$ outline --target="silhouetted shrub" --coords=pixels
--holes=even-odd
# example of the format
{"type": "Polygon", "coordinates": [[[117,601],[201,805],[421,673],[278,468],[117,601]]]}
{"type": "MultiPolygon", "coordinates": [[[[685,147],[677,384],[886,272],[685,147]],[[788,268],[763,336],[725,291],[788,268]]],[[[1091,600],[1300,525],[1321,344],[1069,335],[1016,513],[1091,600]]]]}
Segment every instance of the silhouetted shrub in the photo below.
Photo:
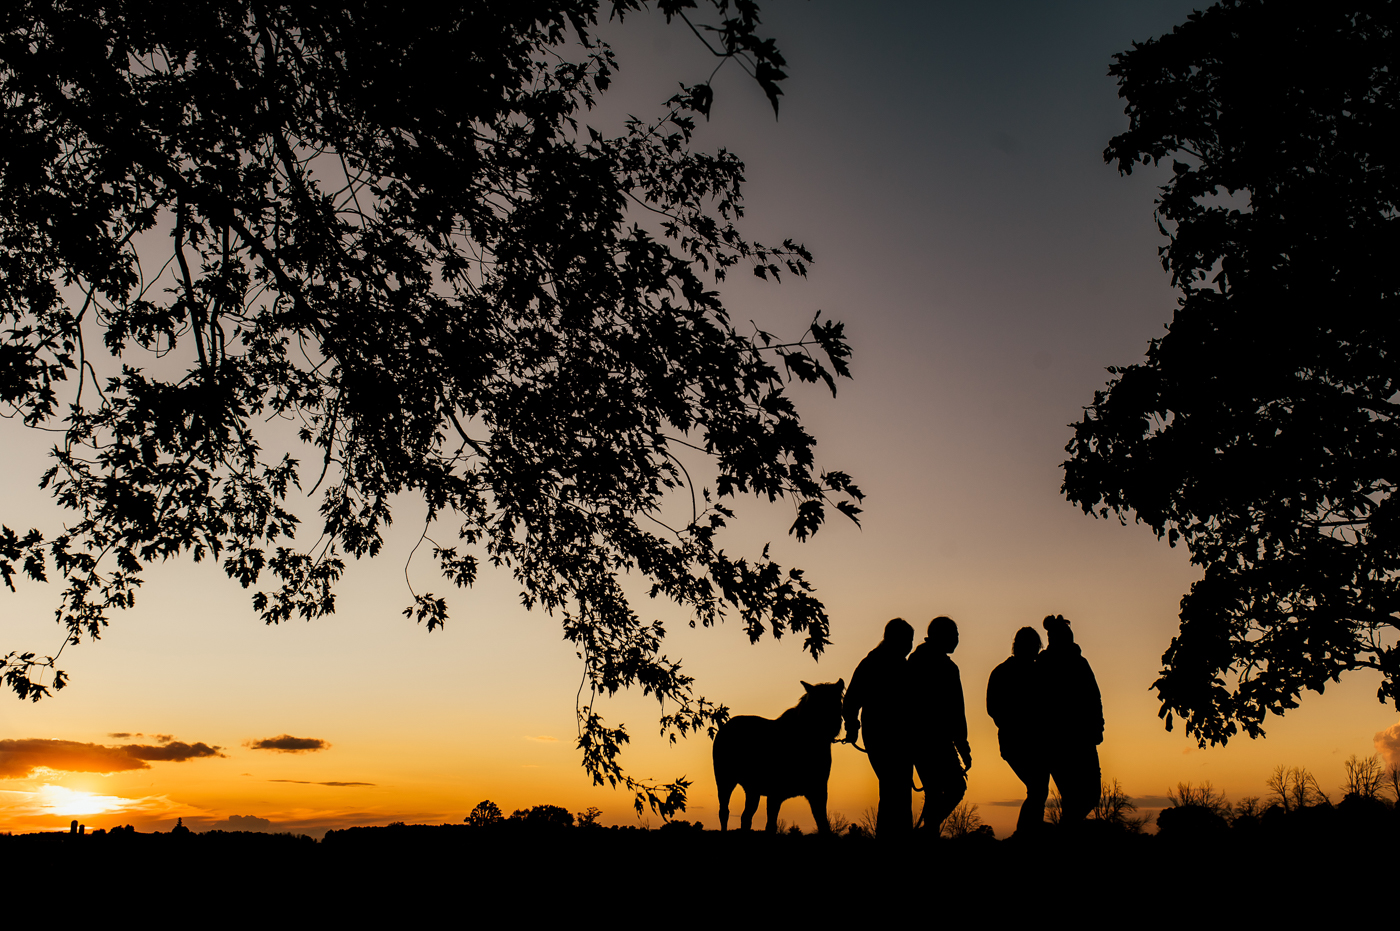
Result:
{"type": "Polygon", "coordinates": [[[1195,805],[1188,805],[1163,809],[1157,816],[1158,835],[1164,838],[1186,838],[1200,840],[1223,835],[1229,831],[1229,824],[1221,814],[1206,807],[1195,805]]]}
{"type": "Polygon", "coordinates": [[[527,809],[514,810],[508,820],[512,822],[518,822],[530,827],[556,828],[560,829],[574,827],[574,815],[563,807],[552,805],[537,805],[527,809]]]}

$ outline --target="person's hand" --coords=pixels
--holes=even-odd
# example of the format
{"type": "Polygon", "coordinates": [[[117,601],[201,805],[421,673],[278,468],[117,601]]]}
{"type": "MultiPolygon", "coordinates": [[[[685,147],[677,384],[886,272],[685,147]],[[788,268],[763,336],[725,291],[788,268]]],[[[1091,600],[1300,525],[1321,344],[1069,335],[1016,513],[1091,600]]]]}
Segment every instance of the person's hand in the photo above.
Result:
{"type": "Polygon", "coordinates": [[[857,742],[860,726],[858,722],[848,722],[846,726],[846,734],[843,742],[854,745],[857,742]]]}

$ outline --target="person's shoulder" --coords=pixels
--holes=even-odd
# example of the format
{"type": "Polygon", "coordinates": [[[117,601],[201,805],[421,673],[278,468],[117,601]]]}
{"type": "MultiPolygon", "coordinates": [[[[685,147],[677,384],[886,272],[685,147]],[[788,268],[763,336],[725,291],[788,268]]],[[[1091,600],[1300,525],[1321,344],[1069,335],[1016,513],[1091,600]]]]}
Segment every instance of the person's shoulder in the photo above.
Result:
{"type": "Polygon", "coordinates": [[[879,664],[881,659],[878,647],[869,652],[858,664],[855,672],[859,673],[879,664]]]}

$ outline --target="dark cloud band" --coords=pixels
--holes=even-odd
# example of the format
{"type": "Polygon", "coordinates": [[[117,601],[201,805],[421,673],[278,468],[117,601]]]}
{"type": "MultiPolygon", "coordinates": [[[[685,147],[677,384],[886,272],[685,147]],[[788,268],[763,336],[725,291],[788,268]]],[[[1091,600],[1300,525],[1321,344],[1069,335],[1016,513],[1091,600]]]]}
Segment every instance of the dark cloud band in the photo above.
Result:
{"type": "Polygon", "coordinates": [[[245,746],[257,750],[270,750],[289,753],[312,752],[328,749],[331,745],[324,739],[296,737],[287,734],[283,734],[276,737],[266,738],[247,742],[245,746]]]}

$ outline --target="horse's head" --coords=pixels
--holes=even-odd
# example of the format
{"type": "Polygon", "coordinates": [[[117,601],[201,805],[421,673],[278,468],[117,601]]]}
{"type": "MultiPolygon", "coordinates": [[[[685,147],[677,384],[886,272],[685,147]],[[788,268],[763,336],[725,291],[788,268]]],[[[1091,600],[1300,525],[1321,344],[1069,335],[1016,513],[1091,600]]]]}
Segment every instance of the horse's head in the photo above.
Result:
{"type": "Polygon", "coordinates": [[[814,685],[802,681],[805,693],[798,706],[802,710],[804,718],[815,728],[824,735],[829,731],[830,738],[834,740],[839,736],[842,724],[842,712],[844,688],[844,678],[834,683],[825,683],[814,685]]]}

